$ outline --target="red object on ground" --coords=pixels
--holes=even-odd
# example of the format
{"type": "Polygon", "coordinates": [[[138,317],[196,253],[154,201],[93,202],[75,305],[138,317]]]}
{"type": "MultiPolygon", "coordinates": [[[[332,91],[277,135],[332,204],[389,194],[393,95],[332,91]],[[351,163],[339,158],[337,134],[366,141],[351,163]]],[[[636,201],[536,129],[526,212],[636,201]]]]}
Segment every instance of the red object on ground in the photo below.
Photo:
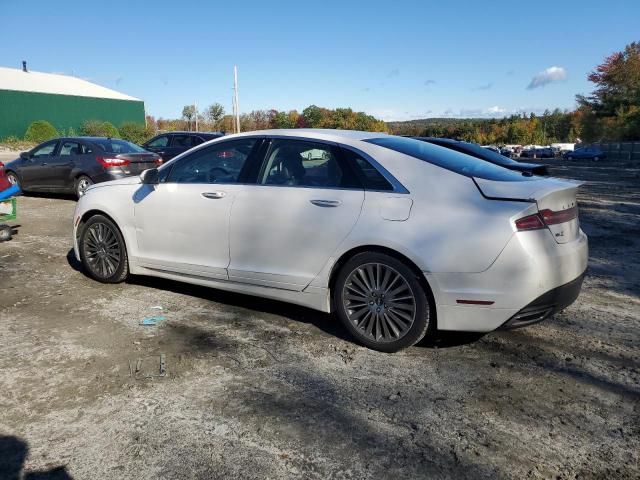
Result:
{"type": "Polygon", "coordinates": [[[11,187],[11,185],[8,180],[6,174],[4,167],[4,163],[0,162],[0,192],[5,190],[11,187]]]}

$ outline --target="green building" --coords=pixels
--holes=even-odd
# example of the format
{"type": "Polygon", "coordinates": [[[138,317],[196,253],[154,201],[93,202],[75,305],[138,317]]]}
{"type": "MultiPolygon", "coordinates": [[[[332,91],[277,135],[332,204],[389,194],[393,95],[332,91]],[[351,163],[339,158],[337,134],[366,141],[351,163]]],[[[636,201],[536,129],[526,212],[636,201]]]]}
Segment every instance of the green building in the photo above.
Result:
{"type": "Polygon", "coordinates": [[[10,136],[23,137],[30,124],[37,120],[46,120],[59,130],[68,131],[71,127],[78,133],[82,124],[88,120],[107,121],[118,127],[127,122],[145,123],[145,114],[144,101],[72,76],[27,71],[26,66],[22,70],[0,67],[0,139],[10,136]]]}

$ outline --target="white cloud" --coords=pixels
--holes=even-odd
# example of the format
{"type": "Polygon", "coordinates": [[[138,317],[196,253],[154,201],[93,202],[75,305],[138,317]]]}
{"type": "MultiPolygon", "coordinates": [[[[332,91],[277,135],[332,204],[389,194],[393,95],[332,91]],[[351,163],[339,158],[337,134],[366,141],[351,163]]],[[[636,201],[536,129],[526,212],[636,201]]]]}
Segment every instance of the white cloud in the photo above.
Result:
{"type": "Polygon", "coordinates": [[[533,77],[531,81],[527,87],[529,90],[542,87],[550,83],[562,81],[566,79],[567,75],[566,70],[562,67],[552,66],[537,74],[533,77]]]}
{"type": "Polygon", "coordinates": [[[507,110],[506,109],[499,106],[492,106],[487,109],[487,113],[492,114],[502,114],[506,113],[507,110]]]}

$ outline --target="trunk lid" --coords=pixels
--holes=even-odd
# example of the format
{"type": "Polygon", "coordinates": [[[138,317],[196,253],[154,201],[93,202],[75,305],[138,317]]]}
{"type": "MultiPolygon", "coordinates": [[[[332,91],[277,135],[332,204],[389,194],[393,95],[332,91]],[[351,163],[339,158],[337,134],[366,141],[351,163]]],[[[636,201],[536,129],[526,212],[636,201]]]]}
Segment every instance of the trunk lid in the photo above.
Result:
{"type": "MultiPolygon", "coordinates": [[[[539,211],[545,218],[545,211],[558,212],[563,212],[577,207],[577,189],[583,182],[553,178],[540,179],[523,181],[496,181],[478,178],[473,179],[483,195],[489,199],[502,200],[531,201],[536,203],[539,211]]],[[[547,227],[553,235],[557,243],[565,243],[575,240],[579,235],[579,220],[576,214],[575,218],[555,223],[547,223],[547,227]]]]}
{"type": "Polygon", "coordinates": [[[142,153],[126,153],[118,154],[116,158],[129,161],[129,164],[122,167],[125,173],[133,175],[139,174],[143,171],[147,169],[158,167],[159,165],[160,156],[154,153],[148,152],[142,153]]]}

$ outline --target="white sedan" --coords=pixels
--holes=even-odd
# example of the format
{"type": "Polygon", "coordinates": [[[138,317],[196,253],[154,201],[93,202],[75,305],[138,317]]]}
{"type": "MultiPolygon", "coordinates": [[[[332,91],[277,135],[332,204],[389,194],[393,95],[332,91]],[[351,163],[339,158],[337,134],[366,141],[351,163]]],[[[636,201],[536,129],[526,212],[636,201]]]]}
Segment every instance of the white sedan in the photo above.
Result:
{"type": "Polygon", "coordinates": [[[587,238],[579,227],[576,194],[578,182],[529,176],[419,140],[369,132],[295,129],[252,132],[223,137],[191,149],[161,167],[145,171],[142,175],[93,185],[76,205],[73,234],[75,254],[91,277],[105,283],[122,282],[130,274],[155,276],[290,302],[337,315],[358,341],[371,348],[391,352],[412,345],[436,330],[485,332],[539,322],[575,301],[579,293],[588,258],[587,238]]]}

